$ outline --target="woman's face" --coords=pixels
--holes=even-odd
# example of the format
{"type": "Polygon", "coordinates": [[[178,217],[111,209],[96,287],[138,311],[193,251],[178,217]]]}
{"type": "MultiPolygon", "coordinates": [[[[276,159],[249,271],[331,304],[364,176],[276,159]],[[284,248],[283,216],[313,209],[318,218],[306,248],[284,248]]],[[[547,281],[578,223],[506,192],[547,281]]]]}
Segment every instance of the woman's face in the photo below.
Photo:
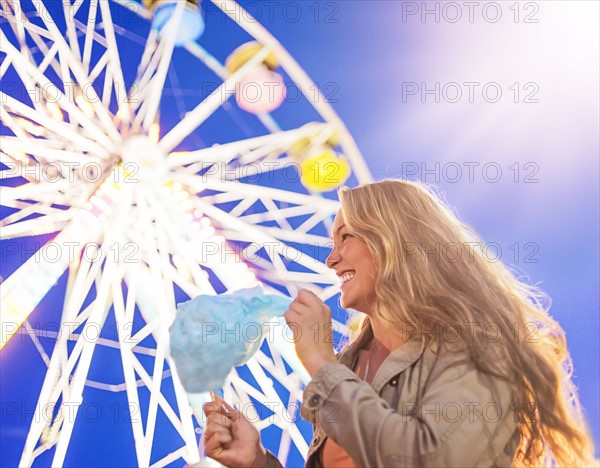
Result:
{"type": "Polygon", "coordinates": [[[326,260],[327,266],[335,270],[341,282],[341,294],[340,301],[343,308],[350,308],[370,315],[375,306],[375,285],[377,269],[374,259],[365,242],[356,237],[352,231],[345,225],[341,210],[336,216],[332,230],[332,237],[334,244],[333,250],[326,260]]]}

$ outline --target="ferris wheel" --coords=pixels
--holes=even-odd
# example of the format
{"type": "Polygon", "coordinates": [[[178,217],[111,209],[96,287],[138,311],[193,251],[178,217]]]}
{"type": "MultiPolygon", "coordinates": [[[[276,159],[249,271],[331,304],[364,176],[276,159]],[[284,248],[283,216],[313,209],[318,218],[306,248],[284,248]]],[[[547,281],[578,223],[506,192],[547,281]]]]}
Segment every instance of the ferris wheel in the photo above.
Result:
{"type": "MultiPolygon", "coordinates": [[[[68,0],[55,2],[2,0],[0,4],[1,154],[1,241],[44,235],[45,244],[4,279],[1,286],[2,347],[18,331],[29,336],[48,365],[35,410],[46,417],[32,417],[20,464],[30,467],[42,453],[53,449],[52,467],[63,465],[86,388],[91,387],[108,392],[126,392],[138,466],[163,466],[181,459],[191,465],[200,459],[193,405],[202,401],[203,395],[186,395],[168,353],[168,329],[175,316],[178,302],[203,294],[213,294],[263,284],[265,288],[292,296],[302,286],[316,291],[324,301],[338,293],[338,279],[323,263],[329,242],[328,232],[339,206],[334,189],[345,182],[369,182],[369,170],[348,131],[318,88],[280,43],[240,5],[232,1],[184,1],[68,0]],[[52,355],[41,345],[28,317],[65,275],[64,300],[52,355]],[[89,366],[102,347],[118,351],[124,381],[118,384],[94,380],[89,366]],[[154,450],[159,412],[179,435],[180,443],[162,454],[154,450]],[[103,334],[109,320],[117,325],[113,339],[103,334]],[[144,415],[135,419],[134,410],[144,415]]],[[[292,447],[306,455],[307,442],[293,418],[306,380],[289,340],[269,339],[243,368],[232,370],[223,389],[226,400],[253,406],[276,402],[282,410],[254,420],[260,429],[280,429],[277,455],[284,463],[292,447]]]]}

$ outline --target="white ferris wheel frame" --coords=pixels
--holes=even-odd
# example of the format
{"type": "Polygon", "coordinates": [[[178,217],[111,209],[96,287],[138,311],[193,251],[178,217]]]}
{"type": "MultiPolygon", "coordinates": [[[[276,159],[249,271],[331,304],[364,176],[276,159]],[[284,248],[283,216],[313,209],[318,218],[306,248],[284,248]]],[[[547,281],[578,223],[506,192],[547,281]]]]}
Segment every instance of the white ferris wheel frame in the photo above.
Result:
{"type": "MultiPolygon", "coordinates": [[[[221,78],[224,82],[159,139],[156,126],[161,97],[174,50],[176,30],[186,2],[180,2],[160,41],[152,28],[138,69],[140,95],[137,104],[119,99],[116,116],[108,110],[113,92],[127,95],[109,2],[91,0],[87,23],[74,19],[84,0],[63,2],[67,32],[61,32],[42,1],[32,1],[46,29],[30,22],[15,0],[0,0],[1,12],[19,43],[15,45],[0,30],[0,50],[6,54],[0,66],[0,79],[12,66],[29,89],[52,85],[49,71],[63,78],[64,93],[59,90],[54,102],[33,99],[33,108],[2,91],[0,118],[15,135],[2,137],[0,161],[24,171],[35,157],[40,166],[94,163],[110,169],[98,184],[46,183],[33,175],[25,185],[0,187],[2,205],[18,210],[2,220],[1,240],[58,232],[51,245],[46,244],[2,283],[0,290],[4,312],[20,314],[25,329],[49,367],[35,408],[38,415],[51,408],[49,417],[33,418],[19,466],[30,466],[40,454],[56,445],[52,466],[63,466],[85,386],[126,393],[130,403],[140,408],[138,386],[151,390],[145,428],[141,418],[130,417],[139,466],[162,466],[183,457],[190,464],[198,461],[198,448],[189,401],[168,354],[168,327],[176,312],[173,283],[190,296],[215,291],[200,264],[212,269],[228,290],[256,284],[257,279],[238,256],[249,256],[265,245],[272,245],[268,260],[258,258],[256,266],[262,269],[262,278],[284,284],[291,295],[300,287],[327,284],[318,292],[325,301],[337,292],[338,280],[326,266],[286,242],[326,245],[328,239],[310,232],[318,223],[327,224],[339,208],[338,202],[313,193],[305,194],[269,187],[254,188],[236,181],[242,175],[230,172],[227,179],[197,175],[204,161],[228,163],[237,157],[245,174],[270,170],[269,162],[284,163],[292,158],[280,156],[302,137],[324,142],[334,131],[359,183],[371,181],[370,173],[350,133],[309,77],[277,40],[234,1],[212,1],[261,45],[262,49],[233,74],[199,44],[192,41],[183,47],[221,78]],[[269,114],[257,115],[268,131],[266,135],[186,152],[173,150],[233,94],[235,82],[272,52],[305,96],[317,93],[312,104],[325,122],[313,122],[291,130],[281,130],[269,114]],[[110,177],[126,178],[129,174],[113,160],[132,128],[144,134],[165,156],[171,184],[160,189],[152,184],[117,184],[110,177]],[[68,281],[61,325],[71,328],[71,333],[57,333],[54,352],[48,357],[27,317],[67,269],[68,281]],[[119,349],[126,382],[117,386],[91,380],[88,374],[96,344],[119,349]],[[157,460],[151,460],[157,413],[160,408],[180,435],[184,445],[157,460]],[[241,254],[209,259],[199,246],[211,241],[219,254],[227,249],[227,241],[251,242],[241,254]],[[118,340],[86,339],[94,330],[101,330],[112,307],[117,322],[118,340]],[[123,246],[134,240],[143,246],[144,262],[126,263],[123,246]],[[120,246],[116,252],[101,248],[100,257],[90,261],[80,254],[88,242],[120,246]],[[104,72],[104,89],[100,95],[90,86],[93,99],[80,100],[82,83],[93,82],[104,72]],[[129,335],[125,324],[132,323],[137,305],[146,325],[129,335]],[[171,375],[176,398],[169,403],[161,391],[163,380],[171,375]],[[289,271],[282,259],[292,257],[311,272],[289,271]],[[99,43],[107,49],[95,64],[91,62],[93,45],[99,43]],[[153,356],[153,372],[147,371],[136,355],[153,356]],[[29,40],[45,57],[38,64],[27,46],[29,40]],[[243,215],[256,202],[266,207],[263,213],[243,215]],[[155,350],[138,344],[151,334],[156,342],[155,350]],[[289,218],[310,215],[301,225],[293,229],[289,218]],[[60,254],[55,262],[43,261],[56,245],[60,254]],[[91,287],[96,289],[96,298],[82,309],[91,287]],[[218,203],[239,202],[231,211],[220,209],[218,203]],[[207,197],[194,196],[203,189],[221,192],[207,197]],[[138,226],[158,225],[151,236],[138,226]],[[277,227],[260,226],[264,221],[276,221],[277,227]],[[69,417],[69,405],[75,405],[75,412],[69,417]],[[68,342],[76,343],[72,351],[68,350],[68,342]],[[69,205],[68,211],[55,205],[69,205]],[[165,361],[171,370],[163,372],[165,361]],[[76,81],[66,83],[66,75],[76,81]]],[[[246,364],[260,385],[260,392],[232,371],[224,388],[225,396],[250,405],[251,397],[262,403],[280,400],[265,369],[285,385],[290,394],[286,409],[301,398],[302,369],[298,368],[288,342],[269,343],[271,358],[260,351],[246,364]],[[297,370],[289,376],[283,361],[297,370]]],[[[305,455],[308,448],[300,430],[281,414],[257,424],[260,429],[272,423],[283,430],[278,456],[286,458],[292,443],[305,455]]],[[[153,14],[141,5],[136,13],[149,21],[153,14]]],[[[13,171],[0,171],[1,179],[14,177],[13,171]]],[[[125,0],[112,0],[124,7],[125,0]]]]}

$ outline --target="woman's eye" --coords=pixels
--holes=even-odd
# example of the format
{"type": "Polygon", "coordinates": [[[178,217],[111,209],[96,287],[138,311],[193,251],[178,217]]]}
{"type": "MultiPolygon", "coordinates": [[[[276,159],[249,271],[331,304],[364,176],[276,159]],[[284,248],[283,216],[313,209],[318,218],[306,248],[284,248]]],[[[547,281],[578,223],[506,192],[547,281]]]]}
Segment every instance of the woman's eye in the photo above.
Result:
{"type": "Polygon", "coordinates": [[[352,235],[347,233],[343,234],[342,233],[341,238],[342,240],[346,240],[347,238],[352,237],[352,235]]]}

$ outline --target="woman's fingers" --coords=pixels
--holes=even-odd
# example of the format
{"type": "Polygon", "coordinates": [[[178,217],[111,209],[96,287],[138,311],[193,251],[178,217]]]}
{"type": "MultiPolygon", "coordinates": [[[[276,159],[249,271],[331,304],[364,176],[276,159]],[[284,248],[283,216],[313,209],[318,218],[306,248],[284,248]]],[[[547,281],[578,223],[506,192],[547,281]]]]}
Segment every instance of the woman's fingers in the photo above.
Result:
{"type": "Polygon", "coordinates": [[[203,406],[203,410],[206,416],[208,417],[212,415],[219,415],[225,419],[229,419],[232,421],[239,421],[239,417],[240,418],[244,416],[238,411],[219,397],[219,399],[212,402],[205,403],[203,406]]]}
{"type": "Polygon", "coordinates": [[[328,306],[317,296],[313,293],[307,290],[303,289],[299,291],[297,296],[290,305],[289,310],[294,310],[300,313],[303,313],[311,311],[314,313],[319,313],[328,312],[329,310],[328,306]]]}
{"type": "Polygon", "coordinates": [[[227,450],[229,446],[233,440],[231,433],[228,431],[223,430],[219,430],[214,432],[210,438],[205,435],[204,444],[204,448],[207,455],[211,457],[218,456],[223,450],[227,450]]]}
{"type": "MultiPolygon", "coordinates": [[[[221,439],[223,438],[222,434],[227,434],[230,440],[232,436],[231,432],[231,428],[223,426],[218,426],[214,424],[210,426],[207,425],[204,434],[204,440],[205,442],[210,440],[217,435],[221,434],[221,439]]],[[[231,442],[231,440],[228,441],[231,442]]]]}
{"type": "Polygon", "coordinates": [[[224,415],[213,414],[207,417],[207,422],[204,433],[206,438],[210,438],[216,432],[222,430],[231,431],[232,425],[232,421],[224,415]]]}
{"type": "Polygon", "coordinates": [[[316,294],[306,289],[300,289],[296,298],[294,301],[307,306],[311,306],[318,305],[322,306],[324,303],[316,294]]]}
{"type": "Polygon", "coordinates": [[[209,457],[226,466],[250,466],[260,448],[260,434],[241,412],[234,408],[217,395],[212,394],[213,402],[204,404],[202,409],[207,416],[203,437],[205,453],[209,457]]]}

